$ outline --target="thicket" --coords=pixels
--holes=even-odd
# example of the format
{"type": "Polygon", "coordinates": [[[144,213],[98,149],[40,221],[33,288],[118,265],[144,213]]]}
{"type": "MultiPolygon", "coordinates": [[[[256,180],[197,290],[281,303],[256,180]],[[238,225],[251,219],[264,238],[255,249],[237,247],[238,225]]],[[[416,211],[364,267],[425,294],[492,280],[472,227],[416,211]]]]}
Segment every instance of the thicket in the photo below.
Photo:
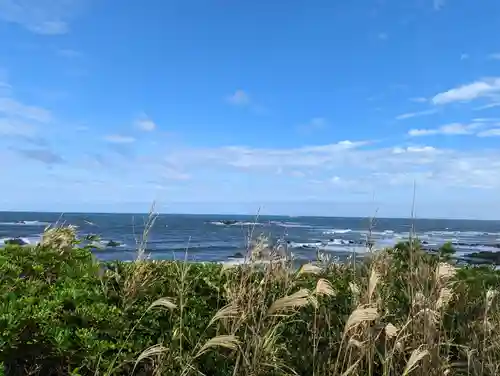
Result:
{"type": "Polygon", "coordinates": [[[140,260],[130,263],[101,263],[94,258],[89,248],[79,246],[72,228],[54,228],[47,231],[38,246],[26,247],[10,245],[0,249],[0,359],[6,375],[146,375],[268,376],[287,375],[321,376],[325,375],[500,375],[500,273],[489,267],[455,266],[452,257],[453,251],[448,245],[434,255],[423,252],[415,240],[402,243],[393,248],[369,254],[366,259],[337,264],[324,261],[305,265],[297,270],[287,263],[251,264],[230,268],[222,265],[140,260]]]}

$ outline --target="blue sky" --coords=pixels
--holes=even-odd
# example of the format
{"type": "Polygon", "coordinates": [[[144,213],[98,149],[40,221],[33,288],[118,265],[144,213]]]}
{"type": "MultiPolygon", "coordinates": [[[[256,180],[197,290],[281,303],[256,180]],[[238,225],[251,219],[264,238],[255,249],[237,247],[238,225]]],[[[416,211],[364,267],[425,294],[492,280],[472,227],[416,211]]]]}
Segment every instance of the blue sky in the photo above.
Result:
{"type": "Polygon", "coordinates": [[[162,212],[254,213],[262,206],[261,212],[297,215],[351,215],[408,216],[416,183],[416,213],[420,217],[500,218],[500,8],[500,1],[445,0],[259,1],[182,0],[163,1],[71,0],[0,0],[0,165],[1,169],[0,210],[102,211],[143,212],[154,199],[162,212]]]}

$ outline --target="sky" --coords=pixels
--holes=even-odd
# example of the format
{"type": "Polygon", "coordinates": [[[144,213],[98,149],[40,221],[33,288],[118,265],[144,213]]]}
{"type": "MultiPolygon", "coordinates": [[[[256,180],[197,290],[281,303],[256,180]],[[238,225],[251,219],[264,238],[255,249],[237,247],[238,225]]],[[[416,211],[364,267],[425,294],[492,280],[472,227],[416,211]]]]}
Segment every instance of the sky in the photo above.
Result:
{"type": "Polygon", "coordinates": [[[303,1],[155,0],[133,1],[103,0],[0,0],[0,210],[114,212],[145,212],[153,200],[159,212],[263,214],[408,217],[414,204],[416,217],[500,219],[500,2],[496,0],[399,0],[303,1]]]}

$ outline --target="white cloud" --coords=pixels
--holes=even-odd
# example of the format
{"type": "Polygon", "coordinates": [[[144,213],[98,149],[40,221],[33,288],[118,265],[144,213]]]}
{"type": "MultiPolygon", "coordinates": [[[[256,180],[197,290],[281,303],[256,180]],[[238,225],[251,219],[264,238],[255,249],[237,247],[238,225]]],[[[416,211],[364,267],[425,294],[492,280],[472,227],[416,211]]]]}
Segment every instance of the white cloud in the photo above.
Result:
{"type": "Polygon", "coordinates": [[[69,22],[71,18],[80,12],[84,4],[85,0],[0,0],[0,18],[5,21],[19,24],[31,31],[35,33],[46,35],[53,35],[64,34],[69,31],[69,22]]]}
{"type": "Polygon", "coordinates": [[[468,135],[473,134],[475,129],[476,129],[481,125],[478,123],[467,124],[455,123],[451,123],[442,126],[436,129],[413,129],[408,132],[408,135],[415,137],[419,136],[440,135],[468,135]]]}
{"type": "Polygon", "coordinates": [[[493,128],[495,129],[491,129],[480,132],[476,135],[479,137],[500,137],[500,128],[493,128]]]}
{"type": "Polygon", "coordinates": [[[500,53],[492,53],[494,54],[490,54],[489,57],[491,59],[496,60],[500,60],[500,53]]]}
{"type": "Polygon", "coordinates": [[[43,108],[24,104],[11,98],[0,98],[0,113],[10,117],[16,117],[33,120],[43,123],[47,123],[51,121],[52,117],[51,112],[43,108]]]}
{"type": "Polygon", "coordinates": [[[411,118],[416,117],[424,116],[434,114],[438,111],[435,109],[428,109],[430,110],[426,110],[418,112],[407,113],[396,116],[396,120],[402,120],[411,118]]]}
{"type": "Polygon", "coordinates": [[[142,130],[142,131],[149,132],[154,131],[157,127],[156,123],[150,119],[146,117],[142,117],[144,118],[138,119],[135,123],[136,127],[142,130]]]}
{"type": "Polygon", "coordinates": [[[482,97],[487,97],[500,92],[500,78],[490,78],[457,87],[441,93],[439,93],[432,98],[432,102],[437,105],[442,105],[455,102],[467,102],[482,97]]]}
{"type": "Polygon", "coordinates": [[[470,55],[466,53],[462,53],[460,56],[460,60],[463,60],[461,61],[469,59],[470,55]]]}
{"type": "MultiPolygon", "coordinates": [[[[386,186],[411,185],[414,180],[426,180],[426,191],[448,187],[475,187],[480,182],[471,172],[476,170],[489,171],[488,175],[481,184],[500,188],[500,151],[484,149],[471,151],[464,151],[448,149],[441,149],[428,145],[413,145],[382,148],[364,147],[370,143],[353,141],[288,149],[262,149],[240,146],[200,149],[180,149],[170,151],[165,157],[167,161],[183,171],[197,175],[195,171],[205,171],[208,165],[218,179],[235,179],[241,171],[256,184],[275,184],[267,179],[284,179],[288,176],[300,176],[307,174],[308,179],[298,185],[304,189],[309,189],[305,184],[309,181],[324,181],[335,185],[338,189],[350,187],[363,186],[365,191],[379,190],[386,186]]],[[[446,131],[452,133],[461,133],[460,127],[448,125],[446,131]]],[[[326,190],[323,197],[329,197],[326,190]]]]}
{"type": "Polygon", "coordinates": [[[234,105],[245,106],[250,104],[251,100],[249,94],[243,90],[239,89],[240,90],[236,90],[233,94],[229,95],[226,99],[229,103],[234,105]]]}
{"type": "Polygon", "coordinates": [[[500,118],[475,118],[471,120],[476,123],[487,123],[496,122],[500,122],[500,118]]]}
{"type": "Polygon", "coordinates": [[[493,102],[488,104],[475,108],[475,110],[481,110],[493,108],[498,107],[500,107],[500,102],[493,102]]]}
{"type": "Polygon", "coordinates": [[[105,140],[111,143],[118,144],[127,144],[135,142],[135,138],[134,137],[121,135],[116,134],[114,135],[109,135],[104,137],[105,140]]]}

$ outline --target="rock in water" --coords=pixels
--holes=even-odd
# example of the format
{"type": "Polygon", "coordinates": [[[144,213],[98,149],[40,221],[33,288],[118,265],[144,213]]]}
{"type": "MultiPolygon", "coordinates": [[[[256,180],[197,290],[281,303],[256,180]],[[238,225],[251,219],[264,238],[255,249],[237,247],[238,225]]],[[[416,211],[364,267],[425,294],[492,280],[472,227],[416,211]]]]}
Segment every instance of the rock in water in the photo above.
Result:
{"type": "Polygon", "coordinates": [[[28,245],[29,243],[20,238],[11,238],[13,239],[8,239],[4,241],[4,244],[7,245],[17,245],[21,246],[28,245]]]}
{"type": "Polygon", "coordinates": [[[120,246],[120,243],[116,242],[112,240],[110,240],[107,244],[106,246],[109,247],[116,247],[120,246]]]}
{"type": "Polygon", "coordinates": [[[482,251],[478,252],[477,252],[469,254],[464,257],[467,260],[472,263],[481,264],[487,264],[500,265],[500,252],[482,251]]]}

